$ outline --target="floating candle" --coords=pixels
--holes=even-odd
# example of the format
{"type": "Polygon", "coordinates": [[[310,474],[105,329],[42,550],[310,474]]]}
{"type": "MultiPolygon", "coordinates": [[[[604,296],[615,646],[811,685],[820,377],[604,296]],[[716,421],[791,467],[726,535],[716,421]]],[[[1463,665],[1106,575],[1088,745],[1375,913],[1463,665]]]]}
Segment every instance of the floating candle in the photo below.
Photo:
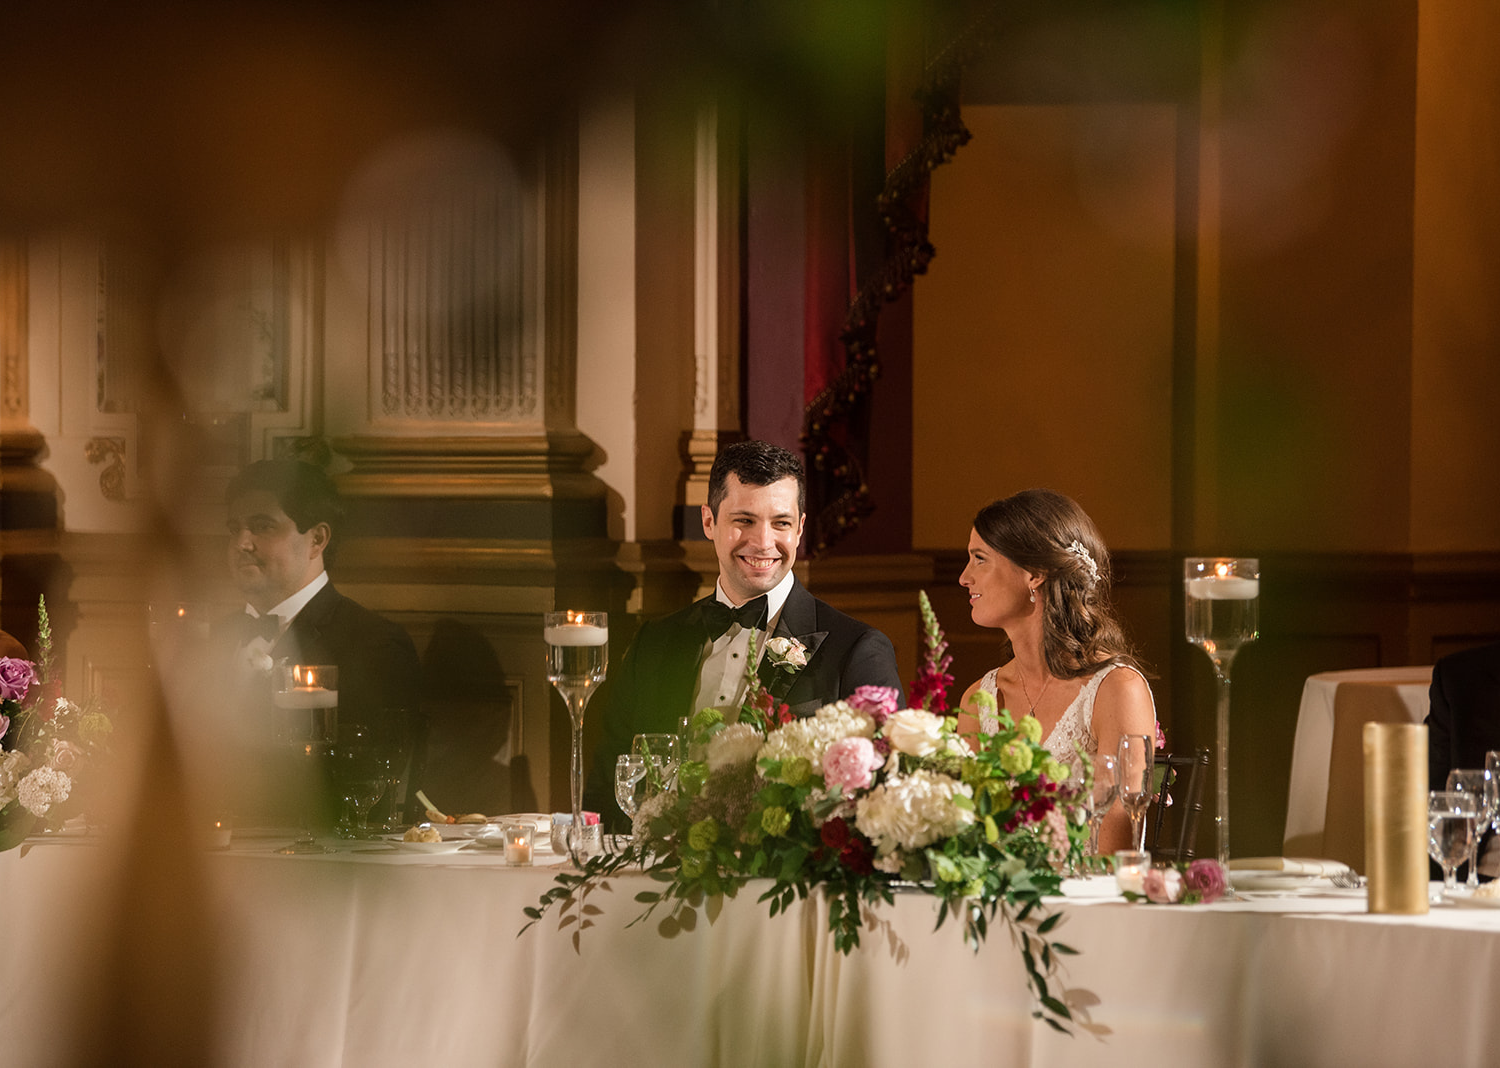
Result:
{"type": "Polygon", "coordinates": [[[564,624],[544,627],[544,639],[547,644],[559,646],[600,646],[608,643],[608,628],[584,624],[564,624]]]}
{"type": "Polygon", "coordinates": [[[1187,596],[1200,599],[1221,600],[1248,600],[1258,597],[1259,589],[1259,579],[1233,577],[1224,577],[1220,578],[1204,577],[1185,580],[1187,596]]]}

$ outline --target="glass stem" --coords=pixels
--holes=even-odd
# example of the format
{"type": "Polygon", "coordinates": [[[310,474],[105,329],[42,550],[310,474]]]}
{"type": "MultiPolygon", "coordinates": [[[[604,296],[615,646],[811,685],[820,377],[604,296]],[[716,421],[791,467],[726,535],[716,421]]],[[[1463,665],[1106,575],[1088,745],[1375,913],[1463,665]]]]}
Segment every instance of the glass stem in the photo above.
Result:
{"type": "Polygon", "coordinates": [[[1216,785],[1216,806],[1215,819],[1217,860],[1227,870],[1230,856],[1229,841],[1229,784],[1228,765],[1230,690],[1230,665],[1227,661],[1221,665],[1215,660],[1215,673],[1217,684],[1216,749],[1215,757],[1216,785]]]}
{"type": "Polygon", "coordinates": [[[569,695],[567,701],[571,722],[571,772],[570,776],[572,820],[567,837],[570,856],[574,863],[581,866],[586,858],[581,855],[584,841],[583,806],[583,721],[586,698],[569,695]]]}

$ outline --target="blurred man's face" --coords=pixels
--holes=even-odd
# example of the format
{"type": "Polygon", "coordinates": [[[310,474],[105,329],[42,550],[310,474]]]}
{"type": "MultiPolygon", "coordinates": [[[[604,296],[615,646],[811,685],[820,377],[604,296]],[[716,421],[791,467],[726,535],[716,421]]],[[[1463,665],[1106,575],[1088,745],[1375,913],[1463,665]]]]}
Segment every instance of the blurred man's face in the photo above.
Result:
{"type": "Polygon", "coordinates": [[[285,513],[274,495],[266,491],[255,490],[243,494],[230,503],[227,521],[229,534],[228,561],[232,576],[244,598],[259,612],[264,613],[302,588],[323,571],[323,551],[331,537],[327,523],[314,524],[305,532],[299,532],[293,520],[285,513]]]}

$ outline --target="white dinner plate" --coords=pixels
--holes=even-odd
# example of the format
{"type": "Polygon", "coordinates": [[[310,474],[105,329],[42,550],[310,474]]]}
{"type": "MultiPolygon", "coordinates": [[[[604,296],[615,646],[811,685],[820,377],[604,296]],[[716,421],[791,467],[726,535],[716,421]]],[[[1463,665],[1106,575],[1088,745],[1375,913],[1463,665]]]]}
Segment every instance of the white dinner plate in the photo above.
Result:
{"type": "Polygon", "coordinates": [[[1485,908],[1500,908],[1500,897],[1479,896],[1473,891],[1465,888],[1452,892],[1448,892],[1444,894],[1445,899],[1460,907],[1485,908]]]}
{"type": "Polygon", "coordinates": [[[394,840],[388,840],[388,844],[396,851],[414,853],[436,853],[453,852],[469,844],[470,839],[464,838],[446,839],[436,842],[409,842],[398,839],[394,840]]]}
{"type": "Polygon", "coordinates": [[[1280,871],[1262,871],[1240,870],[1230,872],[1230,882],[1235,890],[1252,891],[1264,890],[1268,891],[1293,890],[1328,884],[1324,876],[1310,873],[1296,873],[1280,871]]]}

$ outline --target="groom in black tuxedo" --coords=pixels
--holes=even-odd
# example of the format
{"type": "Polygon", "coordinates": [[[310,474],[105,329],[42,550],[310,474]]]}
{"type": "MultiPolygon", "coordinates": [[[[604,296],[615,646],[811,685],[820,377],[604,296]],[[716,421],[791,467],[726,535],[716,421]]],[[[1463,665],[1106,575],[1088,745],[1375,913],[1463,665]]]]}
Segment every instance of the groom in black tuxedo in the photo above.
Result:
{"type": "MultiPolygon", "coordinates": [[[[1486,752],[1500,749],[1500,642],[1454,653],[1439,659],[1434,667],[1430,693],[1430,705],[1426,723],[1428,729],[1429,789],[1445,790],[1449,771],[1456,769],[1484,769],[1486,752]]],[[[1486,829],[1481,845],[1480,878],[1492,878],[1500,868],[1500,858],[1485,855],[1492,852],[1493,838],[1486,829]]]]}
{"type": "Polygon", "coordinates": [[[212,628],[220,686],[232,685],[236,694],[238,748],[251,762],[270,745],[272,669],[275,662],[336,665],[339,669],[339,725],[362,724],[384,732],[418,723],[421,668],[410,636],[396,625],[339,593],[330,582],[325,566],[333,558],[343,512],[332,482],[320,469],[296,460],[268,460],[251,464],[232,481],[226,493],[229,568],[246,606],[212,628]]]}
{"type": "Polygon", "coordinates": [[[634,734],[654,732],[678,733],[680,719],[703,707],[716,707],[733,719],[746,689],[745,668],[752,628],[758,631],[758,674],[774,698],[802,717],[866,684],[901,688],[893,647],[887,636],[811,597],[791,572],[805,522],[805,474],[800,458],[786,450],[758,440],[727,445],[717,456],[710,472],[708,503],[702,509],[703,530],[717,551],[719,575],[715,593],[660,621],[644,623],[610,684],[611,695],[588,786],[587,807],[610,818],[620,815],[612,793],[617,755],[629,752],[634,734]],[[790,640],[789,658],[766,656],[768,640],[790,640]]]}

